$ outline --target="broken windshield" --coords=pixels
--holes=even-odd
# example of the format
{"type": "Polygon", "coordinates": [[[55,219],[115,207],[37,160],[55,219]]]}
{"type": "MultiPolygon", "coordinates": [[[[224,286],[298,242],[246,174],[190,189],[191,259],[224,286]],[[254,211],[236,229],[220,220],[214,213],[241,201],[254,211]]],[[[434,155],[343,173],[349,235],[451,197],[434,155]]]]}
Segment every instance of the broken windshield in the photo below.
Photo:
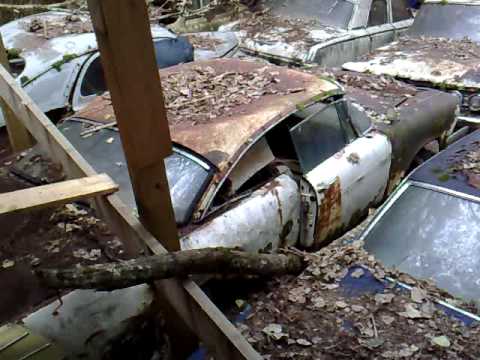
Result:
{"type": "Polygon", "coordinates": [[[474,41],[480,42],[480,33],[478,30],[480,27],[480,6],[470,5],[439,3],[423,4],[409,31],[410,36],[419,36],[442,37],[460,40],[464,38],[468,38],[474,41]]]}
{"type": "Polygon", "coordinates": [[[352,16],[354,7],[352,3],[346,0],[266,0],[266,6],[272,9],[272,12],[276,15],[292,18],[299,18],[307,20],[315,20],[322,24],[346,29],[352,16]]]}
{"type": "Polygon", "coordinates": [[[409,185],[378,220],[367,234],[365,238],[365,248],[388,267],[397,268],[401,271],[423,279],[433,279],[437,286],[465,299],[478,299],[480,295],[480,275],[478,271],[480,267],[480,203],[446,193],[413,185],[409,185]]]}

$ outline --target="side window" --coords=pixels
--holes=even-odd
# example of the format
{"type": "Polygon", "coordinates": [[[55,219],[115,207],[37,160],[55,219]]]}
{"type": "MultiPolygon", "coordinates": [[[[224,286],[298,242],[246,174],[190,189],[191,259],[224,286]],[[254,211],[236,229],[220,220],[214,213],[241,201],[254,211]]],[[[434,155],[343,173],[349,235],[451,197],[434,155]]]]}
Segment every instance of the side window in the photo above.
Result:
{"type": "Polygon", "coordinates": [[[392,3],[392,8],[393,22],[396,22],[409,19],[412,18],[412,14],[410,10],[409,1],[407,0],[393,0],[392,3]]]}
{"type": "Polygon", "coordinates": [[[336,104],[331,104],[326,107],[322,104],[314,104],[310,109],[320,106],[319,110],[308,116],[299,124],[293,127],[290,131],[297,155],[299,159],[302,170],[305,174],[344,148],[349,142],[347,135],[340,119],[336,104]]]}
{"type": "Polygon", "coordinates": [[[104,93],[107,89],[103,67],[101,63],[100,56],[97,56],[96,59],[91,62],[86,72],[81,84],[80,91],[81,95],[84,96],[96,95],[104,93]]]}
{"type": "Polygon", "coordinates": [[[388,22],[387,9],[387,7],[386,0],[373,0],[372,3],[369,15],[368,24],[368,26],[376,26],[384,24],[388,22]]]}
{"type": "Polygon", "coordinates": [[[359,134],[363,134],[373,126],[369,117],[363,109],[357,105],[350,102],[348,104],[348,111],[353,125],[355,129],[359,134]]]}

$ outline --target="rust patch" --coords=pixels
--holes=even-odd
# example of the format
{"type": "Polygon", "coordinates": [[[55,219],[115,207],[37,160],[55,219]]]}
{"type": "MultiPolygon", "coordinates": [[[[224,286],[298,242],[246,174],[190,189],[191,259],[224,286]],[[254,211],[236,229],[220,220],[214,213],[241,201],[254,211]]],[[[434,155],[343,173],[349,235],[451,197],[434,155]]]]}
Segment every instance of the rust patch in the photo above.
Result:
{"type": "Polygon", "coordinates": [[[320,200],[315,236],[313,247],[318,249],[327,240],[336,233],[338,229],[342,227],[341,212],[341,190],[340,179],[337,177],[333,183],[323,192],[323,199],[320,200]]]}

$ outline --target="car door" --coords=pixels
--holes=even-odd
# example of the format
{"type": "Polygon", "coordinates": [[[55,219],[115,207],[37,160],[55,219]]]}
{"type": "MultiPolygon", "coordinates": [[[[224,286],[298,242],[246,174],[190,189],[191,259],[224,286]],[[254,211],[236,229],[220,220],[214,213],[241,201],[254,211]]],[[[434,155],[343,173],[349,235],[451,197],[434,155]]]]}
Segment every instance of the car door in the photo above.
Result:
{"type": "Polygon", "coordinates": [[[392,14],[392,24],[395,30],[395,37],[397,37],[403,33],[412,25],[413,21],[413,14],[409,4],[409,0],[390,0],[391,4],[392,14]]]}
{"type": "Polygon", "coordinates": [[[385,0],[372,0],[368,20],[367,29],[370,36],[370,41],[371,51],[375,49],[391,42],[394,40],[394,27],[391,23],[390,1],[385,0]]]}
{"type": "MultiPolygon", "coordinates": [[[[391,160],[391,145],[387,137],[382,134],[368,131],[364,134],[359,133],[352,125],[346,101],[342,100],[325,106],[316,108],[310,107],[311,112],[303,121],[291,128],[290,133],[304,177],[315,190],[318,206],[314,239],[304,239],[303,246],[319,248],[324,242],[357,223],[368,210],[370,206],[378,203],[383,198],[387,185],[391,160]]],[[[368,128],[363,124],[364,129],[368,128]]]]}

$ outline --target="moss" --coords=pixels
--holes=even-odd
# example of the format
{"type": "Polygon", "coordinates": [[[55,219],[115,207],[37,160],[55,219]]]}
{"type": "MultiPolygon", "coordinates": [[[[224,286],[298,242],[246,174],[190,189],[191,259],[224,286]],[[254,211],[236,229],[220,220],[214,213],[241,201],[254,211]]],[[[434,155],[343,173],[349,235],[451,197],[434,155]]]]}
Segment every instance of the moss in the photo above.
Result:
{"type": "Polygon", "coordinates": [[[438,176],[437,177],[438,180],[442,182],[445,182],[449,180],[450,178],[450,174],[448,173],[444,173],[438,176]]]}
{"type": "Polygon", "coordinates": [[[20,78],[20,82],[22,86],[25,86],[29,81],[30,80],[28,76],[23,76],[20,78]]]}
{"type": "Polygon", "coordinates": [[[62,59],[52,64],[52,68],[53,68],[60,72],[63,65],[77,58],[79,56],[76,54],[65,54],[62,59]]]}
{"type": "Polygon", "coordinates": [[[7,56],[8,60],[20,58],[21,50],[16,48],[9,48],[11,49],[7,49],[7,56]]]}

